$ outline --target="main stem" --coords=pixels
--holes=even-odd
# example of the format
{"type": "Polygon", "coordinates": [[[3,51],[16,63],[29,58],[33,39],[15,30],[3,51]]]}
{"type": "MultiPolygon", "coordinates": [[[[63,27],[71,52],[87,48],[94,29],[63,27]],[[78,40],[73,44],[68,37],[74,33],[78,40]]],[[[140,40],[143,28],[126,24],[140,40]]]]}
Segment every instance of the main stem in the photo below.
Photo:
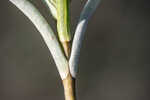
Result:
{"type": "MultiPolygon", "coordinates": [[[[72,77],[70,73],[70,70],[66,78],[62,80],[64,88],[64,90],[65,100],[76,100],[75,84],[75,78],[72,77]]],[[[70,50],[70,46],[69,42],[64,42],[63,45],[64,51],[66,55],[67,58],[69,58],[70,50]]]]}
{"type": "Polygon", "coordinates": [[[76,100],[75,87],[75,80],[76,79],[72,78],[73,77],[69,74],[66,79],[63,80],[64,92],[65,96],[65,100],[76,100]]]}

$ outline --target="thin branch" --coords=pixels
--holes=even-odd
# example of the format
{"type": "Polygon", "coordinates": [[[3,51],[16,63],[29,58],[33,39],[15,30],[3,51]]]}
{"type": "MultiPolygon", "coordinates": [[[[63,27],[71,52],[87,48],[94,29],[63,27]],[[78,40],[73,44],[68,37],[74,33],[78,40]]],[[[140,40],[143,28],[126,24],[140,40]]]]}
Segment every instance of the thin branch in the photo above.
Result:
{"type": "Polygon", "coordinates": [[[90,18],[93,14],[99,4],[101,0],[88,0],[83,9],[81,13],[79,21],[77,25],[73,41],[72,47],[71,54],[69,62],[71,74],[75,79],[78,68],[78,64],[77,66],[79,60],[80,50],[83,38],[84,38],[84,34],[87,27],[88,22],[90,18]]]}
{"type": "Polygon", "coordinates": [[[57,38],[55,37],[54,33],[51,28],[47,22],[37,9],[37,8],[33,7],[35,6],[33,5],[27,0],[9,0],[21,10],[32,22],[35,26],[42,36],[50,51],[52,55],[57,66],[59,72],[62,79],[65,79],[67,76],[69,72],[68,66],[68,62],[65,57],[60,45],[58,42],[57,38]]]}

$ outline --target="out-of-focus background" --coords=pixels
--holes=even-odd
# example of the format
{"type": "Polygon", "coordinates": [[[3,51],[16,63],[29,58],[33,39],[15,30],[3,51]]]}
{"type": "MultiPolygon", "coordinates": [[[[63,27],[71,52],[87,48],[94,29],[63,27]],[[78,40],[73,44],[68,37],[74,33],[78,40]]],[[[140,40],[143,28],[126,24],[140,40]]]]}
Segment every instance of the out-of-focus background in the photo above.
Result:
{"type": "MultiPolygon", "coordinates": [[[[92,18],[89,23],[88,27],[81,51],[81,55],[79,65],[79,73],[77,79],[77,90],[78,100],[150,100],[150,34],[150,0],[102,0],[101,4],[92,18]]],[[[61,80],[58,73],[51,55],[47,47],[44,42],[39,33],[30,21],[12,4],[7,0],[0,0],[0,100],[64,100],[63,93],[63,88],[61,84],[61,80]]],[[[80,12],[86,0],[72,0],[71,8],[72,30],[73,34],[80,12]]],[[[38,7],[45,18],[46,18],[53,28],[55,28],[55,22],[51,17],[48,10],[45,6],[42,0],[34,0],[34,4],[38,7]]]]}

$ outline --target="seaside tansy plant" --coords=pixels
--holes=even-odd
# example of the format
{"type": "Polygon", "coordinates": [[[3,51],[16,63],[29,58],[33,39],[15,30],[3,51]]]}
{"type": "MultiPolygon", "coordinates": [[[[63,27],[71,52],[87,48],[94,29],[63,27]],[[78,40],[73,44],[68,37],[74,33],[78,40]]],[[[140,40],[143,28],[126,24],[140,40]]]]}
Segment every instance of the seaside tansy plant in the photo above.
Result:
{"type": "MultiPolygon", "coordinates": [[[[30,20],[35,26],[41,35],[51,53],[52,56],[55,62],[57,68],[61,77],[64,88],[65,100],[76,100],[75,87],[75,81],[78,70],[78,63],[80,54],[80,50],[88,22],[90,18],[98,6],[100,4],[101,0],[87,0],[81,12],[75,32],[73,37],[71,37],[70,28],[70,6],[71,0],[43,0],[48,7],[50,12],[54,19],[57,23],[57,34],[53,32],[52,28],[51,27],[46,20],[39,11],[32,3],[30,0],[8,0],[12,3],[19,9],[23,12],[25,16],[27,16],[30,20]]],[[[77,1],[81,2],[80,0],[77,1]]]]}

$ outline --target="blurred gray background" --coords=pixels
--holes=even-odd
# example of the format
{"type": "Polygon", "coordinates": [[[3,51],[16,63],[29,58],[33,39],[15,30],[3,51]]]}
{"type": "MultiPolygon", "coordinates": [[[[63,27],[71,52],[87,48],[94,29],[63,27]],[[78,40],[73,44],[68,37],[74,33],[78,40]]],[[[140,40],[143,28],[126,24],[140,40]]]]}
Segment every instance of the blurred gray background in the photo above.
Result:
{"type": "MultiPolygon", "coordinates": [[[[102,0],[101,4],[92,18],[89,23],[88,27],[81,51],[81,55],[79,65],[79,73],[77,79],[77,90],[78,100],[150,100],[150,53],[149,55],[150,47],[150,0],[102,0]]],[[[58,73],[51,55],[39,33],[30,21],[13,5],[7,0],[0,0],[0,100],[64,100],[63,93],[63,88],[61,84],[61,80],[58,73]]],[[[73,33],[79,17],[80,12],[86,0],[72,0],[71,9],[72,33],[73,33]]],[[[39,8],[41,12],[51,25],[55,29],[55,22],[51,17],[48,10],[45,6],[42,0],[33,0],[35,5],[39,8]]]]}

